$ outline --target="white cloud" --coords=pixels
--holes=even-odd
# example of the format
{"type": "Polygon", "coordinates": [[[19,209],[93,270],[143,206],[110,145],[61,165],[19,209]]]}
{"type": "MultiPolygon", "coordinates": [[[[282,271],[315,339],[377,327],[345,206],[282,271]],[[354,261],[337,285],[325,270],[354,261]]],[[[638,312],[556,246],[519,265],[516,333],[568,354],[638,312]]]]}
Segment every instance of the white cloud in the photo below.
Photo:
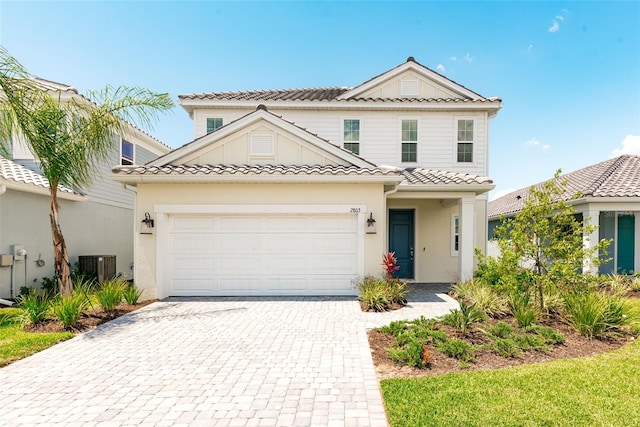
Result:
{"type": "Polygon", "coordinates": [[[447,71],[446,70],[444,66],[445,65],[439,64],[436,66],[436,70],[443,72],[447,71]]]}
{"type": "Polygon", "coordinates": [[[564,19],[564,16],[560,15],[558,15],[554,17],[556,18],[556,19],[560,21],[564,21],[565,17],[564,19]]]}
{"type": "Polygon", "coordinates": [[[473,62],[475,58],[476,57],[471,57],[469,53],[465,53],[467,54],[464,57],[465,61],[469,62],[473,62]]]}
{"type": "Polygon", "coordinates": [[[533,44],[529,44],[528,48],[527,49],[528,52],[531,52],[533,49],[533,44]]]}
{"type": "Polygon", "coordinates": [[[508,188],[506,189],[498,191],[490,195],[490,201],[497,199],[512,192],[516,190],[515,188],[508,188]]]}
{"type": "Polygon", "coordinates": [[[554,21],[552,26],[548,29],[548,32],[554,33],[559,31],[560,27],[558,22],[556,21],[554,21]]]}
{"type": "Polygon", "coordinates": [[[524,145],[529,146],[536,146],[540,145],[540,141],[534,138],[532,138],[524,143],[524,145]]]}
{"type": "Polygon", "coordinates": [[[617,148],[612,151],[612,156],[615,157],[624,154],[640,155],[640,135],[632,135],[630,134],[625,137],[621,144],[622,148],[617,148]]]}
{"type": "Polygon", "coordinates": [[[540,148],[543,150],[547,150],[551,148],[551,146],[547,144],[544,145],[540,148]]]}
{"type": "Polygon", "coordinates": [[[456,56],[453,56],[449,58],[450,60],[450,61],[454,62],[458,59],[457,58],[456,56]]]}

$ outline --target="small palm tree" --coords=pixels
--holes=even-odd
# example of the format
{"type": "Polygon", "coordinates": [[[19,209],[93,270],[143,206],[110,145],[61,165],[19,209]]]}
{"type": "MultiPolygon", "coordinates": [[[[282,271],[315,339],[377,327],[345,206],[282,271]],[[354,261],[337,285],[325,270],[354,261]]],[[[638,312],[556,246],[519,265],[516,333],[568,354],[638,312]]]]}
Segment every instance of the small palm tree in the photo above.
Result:
{"type": "Polygon", "coordinates": [[[57,194],[59,185],[64,184],[81,190],[92,184],[96,167],[107,160],[116,135],[124,136],[127,129],[133,122],[149,129],[155,123],[158,113],[168,111],[175,106],[168,94],[156,94],[146,89],[108,86],[100,92],[90,92],[88,98],[76,96],[64,100],[61,92],[51,93],[29,74],[19,62],[0,45],[0,154],[6,155],[8,149],[4,144],[17,136],[23,139],[38,158],[43,176],[48,180],[51,198],[50,209],[50,219],[55,261],[55,269],[61,295],[72,293],[73,285],[70,276],[70,262],[59,218],[59,208],[57,194]]]}

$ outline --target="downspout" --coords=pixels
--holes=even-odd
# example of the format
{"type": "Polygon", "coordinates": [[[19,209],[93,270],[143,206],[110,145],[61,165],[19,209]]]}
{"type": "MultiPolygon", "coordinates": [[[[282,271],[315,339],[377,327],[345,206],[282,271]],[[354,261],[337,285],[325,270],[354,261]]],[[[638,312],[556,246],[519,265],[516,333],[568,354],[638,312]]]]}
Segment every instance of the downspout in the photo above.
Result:
{"type": "Polygon", "coordinates": [[[137,245],[136,241],[137,237],[137,187],[124,183],[122,183],[122,187],[125,191],[133,193],[134,199],[134,209],[133,234],[134,238],[133,247],[133,265],[134,269],[131,271],[132,279],[136,278],[134,273],[136,261],[137,245]]]}

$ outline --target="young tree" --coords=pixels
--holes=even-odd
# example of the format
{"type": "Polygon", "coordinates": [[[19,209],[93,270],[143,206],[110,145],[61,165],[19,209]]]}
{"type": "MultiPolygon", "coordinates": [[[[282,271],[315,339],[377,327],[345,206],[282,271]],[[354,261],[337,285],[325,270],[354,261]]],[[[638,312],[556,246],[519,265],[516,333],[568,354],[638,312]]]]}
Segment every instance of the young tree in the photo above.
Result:
{"type": "Polygon", "coordinates": [[[17,136],[26,142],[40,163],[41,172],[48,182],[51,197],[50,206],[50,219],[55,262],[55,270],[60,292],[64,295],[73,291],[73,284],[70,277],[70,264],[66,245],[59,219],[58,186],[64,184],[79,190],[92,184],[96,167],[107,160],[116,135],[124,136],[131,122],[149,128],[155,123],[158,113],[169,111],[174,105],[168,94],[156,94],[146,89],[125,87],[107,87],[100,92],[89,92],[89,99],[78,95],[64,100],[61,92],[53,93],[43,88],[4,48],[0,47],[0,137],[2,154],[9,152],[5,144],[17,136]]]}
{"type": "Polygon", "coordinates": [[[541,188],[531,187],[523,208],[512,218],[504,219],[502,224],[494,230],[501,253],[499,260],[481,259],[481,266],[487,266],[492,262],[513,277],[511,284],[520,287],[520,291],[533,291],[541,309],[544,308],[544,287],[549,286],[570,286],[582,282],[583,277],[580,272],[585,262],[595,266],[599,265],[600,261],[596,255],[598,251],[605,252],[609,242],[605,240],[586,248],[583,241],[583,235],[589,235],[595,230],[596,226],[586,221],[579,221],[576,217],[576,213],[570,201],[579,198],[579,193],[566,200],[565,195],[567,182],[560,178],[559,169],[553,179],[544,183],[541,188]]]}

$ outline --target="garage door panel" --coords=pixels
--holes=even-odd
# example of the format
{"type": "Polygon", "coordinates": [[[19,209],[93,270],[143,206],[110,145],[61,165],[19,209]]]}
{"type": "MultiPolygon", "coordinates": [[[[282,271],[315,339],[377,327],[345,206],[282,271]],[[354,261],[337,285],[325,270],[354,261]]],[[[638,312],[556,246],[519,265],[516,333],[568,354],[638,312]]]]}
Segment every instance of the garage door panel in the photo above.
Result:
{"type": "Polygon", "coordinates": [[[206,229],[214,229],[214,218],[210,216],[186,216],[184,217],[178,216],[173,217],[172,226],[173,230],[178,231],[185,230],[206,229]]]}
{"type": "Polygon", "coordinates": [[[167,294],[183,296],[194,295],[320,295],[353,294],[352,279],[358,275],[359,239],[357,216],[348,214],[293,214],[235,215],[225,214],[197,215],[170,215],[167,237],[165,278],[167,294]]]}

